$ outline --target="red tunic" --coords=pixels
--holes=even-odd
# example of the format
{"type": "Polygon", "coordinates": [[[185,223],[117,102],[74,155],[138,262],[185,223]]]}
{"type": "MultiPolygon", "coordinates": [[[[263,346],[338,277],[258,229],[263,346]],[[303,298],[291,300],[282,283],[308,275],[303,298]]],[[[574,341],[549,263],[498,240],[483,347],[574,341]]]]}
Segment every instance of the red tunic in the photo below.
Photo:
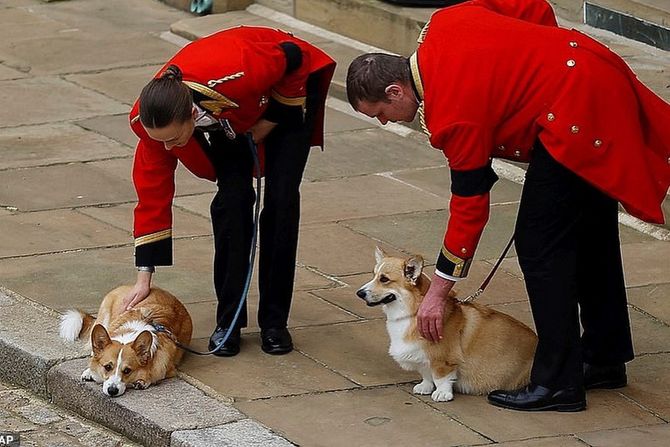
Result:
{"type": "MultiPolygon", "coordinates": [[[[218,32],[188,44],[169,60],[156,76],[160,75],[169,64],[177,65],[183,73],[183,81],[202,99],[198,104],[215,118],[226,119],[237,134],[243,134],[265,114],[270,98],[288,106],[305,106],[306,80],[311,75],[319,75],[319,101],[311,143],[317,146],[323,146],[323,122],[327,92],[335,67],[335,61],[319,49],[283,31],[264,27],[241,26],[218,32]],[[287,57],[280,44],[290,42],[301,48],[302,62],[298,68],[286,74],[287,57]]],[[[140,139],[136,149],[133,170],[133,181],[139,198],[134,214],[134,231],[137,265],[171,265],[172,205],[175,191],[174,174],[179,161],[196,176],[215,181],[215,170],[194,136],[184,147],[166,150],[163,144],[149,138],[139,119],[139,105],[136,100],[129,116],[132,129],[140,139]]]]}
{"type": "Polygon", "coordinates": [[[663,223],[661,205],[670,185],[670,106],[641,83],[623,60],[601,44],[577,31],[558,28],[546,12],[549,5],[543,0],[475,0],[435,12],[423,34],[417,51],[410,59],[415,86],[423,102],[424,123],[432,145],[445,153],[452,171],[452,198],[450,204],[450,217],[443,244],[440,272],[456,277],[465,276],[489,214],[489,194],[475,189],[476,194],[460,194],[453,191],[453,173],[462,178],[482,179],[481,173],[489,166],[492,156],[527,162],[534,143],[538,138],[556,160],[602,191],[619,201],[633,215],[649,222],[663,223]]]}

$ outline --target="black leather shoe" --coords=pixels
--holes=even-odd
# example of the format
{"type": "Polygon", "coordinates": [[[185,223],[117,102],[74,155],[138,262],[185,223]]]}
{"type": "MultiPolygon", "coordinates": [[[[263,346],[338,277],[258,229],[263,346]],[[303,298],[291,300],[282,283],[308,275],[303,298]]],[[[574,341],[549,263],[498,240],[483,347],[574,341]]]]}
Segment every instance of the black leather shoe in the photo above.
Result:
{"type": "Polygon", "coordinates": [[[577,388],[573,387],[555,391],[545,387],[537,385],[530,384],[526,387],[515,391],[510,391],[497,390],[489,393],[488,398],[489,403],[501,407],[515,410],[526,411],[552,411],[571,412],[584,410],[586,406],[585,392],[583,388],[577,388]]]}
{"type": "Polygon", "coordinates": [[[592,365],[585,363],[584,366],[584,384],[586,389],[613,389],[623,387],[627,385],[627,378],[625,364],[622,364],[610,366],[604,366],[592,365]]]}
{"type": "MultiPolygon", "coordinates": [[[[218,356],[229,357],[237,355],[240,351],[240,345],[241,337],[239,329],[233,329],[229,337],[223,345],[215,352],[213,354],[218,356]]],[[[219,327],[218,325],[210,337],[208,346],[210,351],[216,348],[223,339],[228,329],[219,327]]]]}
{"type": "Polygon", "coordinates": [[[279,355],[285,354],[291,352],[293,348],[292,338],[287,328],[269,328],[261,331],[262,350],[268,354],[279,355]]]}

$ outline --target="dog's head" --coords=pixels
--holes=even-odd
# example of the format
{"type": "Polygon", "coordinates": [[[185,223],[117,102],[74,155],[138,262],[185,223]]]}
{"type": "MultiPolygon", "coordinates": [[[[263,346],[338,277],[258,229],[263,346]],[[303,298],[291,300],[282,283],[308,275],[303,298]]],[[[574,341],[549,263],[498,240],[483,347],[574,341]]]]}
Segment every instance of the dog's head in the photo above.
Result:
{"type": "Polygon", "coordinates": [[[109,334],[103,325],[96,324],[91,332],[92,358],[89,365],[91,372],[103,382],[102,389],[106,395],[113,397],[122,395],[128,386],[143,385],[146,374],[146,369],[149,365],[155,348],[154,335],[148,330],[142,330],[138,335],[133,334],[132,340],[124,339],[119,340],[110,338],[109,334]]]}
{"type": "Polygon", "coordinates": [[[377,247],[375,251],[376,264],[373,279],[364,285],[356,292],[357,296],[365,301],[368,306],[389,305],[397,301],[402,302],[407,308],[412,309],[418,307],[423,294],[420,282],[428,282],[428,278],[422,275],[424,261],[421,256],[415,255],[405,259],[387,256],[383,250],[377,247]]]}

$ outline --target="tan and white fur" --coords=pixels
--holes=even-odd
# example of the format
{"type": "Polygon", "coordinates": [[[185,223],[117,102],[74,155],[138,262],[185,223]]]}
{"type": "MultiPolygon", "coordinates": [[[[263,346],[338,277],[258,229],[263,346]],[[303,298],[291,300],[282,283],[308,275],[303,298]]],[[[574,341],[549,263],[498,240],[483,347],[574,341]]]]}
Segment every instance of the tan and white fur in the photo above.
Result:
{"type": "Polygon", "coordinates": [[[158,288],[152,288],[150,294],[132,309],[124,310],[123,299],[130,292],[131,286],[121,286],[108,293],[102,301],[96,318],[81,311],[75,310],[69,311],[61,317],[60,336],[69,341],[90,336],[92,353],[88,368],[82,373],[82,380],[102,383],[102,390],[106,395],[114,397],[122,395],[129,386],[139,389],[144,389],[162,380],[176,375],[176,367],[184,353],[165,332],[158,332],[153,324],[160,324],[170,331],[179,342],[186,345],[190,342],[192,331],[192,320],[187,310],[179,300],[168,292],[158,288]]]}
{"type": "Polygon", "coordinates": [[[357,295],[366,301],[368,306],[382,305],[387,318],[386,324],[390,339],[389,353],[404,369],[418,371],[424,379],[412,389],[415,394],[430,394],[434,401],[452,401],[454,390],[466,394],[483,394],[497,389],[512,390],[528,385],[537,338],[531,329],[517,320],[505,314],[476,303],[465,303],[458,301],[452,292],[445,303],[443,338],[437,342],[430,342],[422,338],[418,332],[416,316],[422,300],[430,285],[430,279],[423,271],[423,259],[419,256],[413,256],[406,259],[388,256],[378,247],[375,252],[376,262],[373,279],[358,290],[357,295]]]}

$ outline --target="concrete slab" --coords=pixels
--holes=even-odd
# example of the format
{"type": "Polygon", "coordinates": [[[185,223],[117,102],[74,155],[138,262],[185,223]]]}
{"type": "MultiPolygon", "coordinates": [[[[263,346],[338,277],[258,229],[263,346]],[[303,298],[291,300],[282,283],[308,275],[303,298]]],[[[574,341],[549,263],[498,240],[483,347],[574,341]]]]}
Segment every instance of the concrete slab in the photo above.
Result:
{"type": "Polygon", "coordinates": [[[0,63],[0,81],[7,80],[20,79],[29,76],[24,72],[8,66],[4,65],[6,63],[2,62],[4,63],[0,63]]]}
{"type": "Polygon", "coordinates": [[[611,391],[598,390],[589,393],[587,399],[588,406],[586,412],[572,413],[540,412],[528,412],[523,414],[523,424],[519,423],[519,413],[495,407],[489,404],[483,396],[456,395],[453,401],[448,403],[436,403],[425,397],[421,397],[425,402],[468,427],[472,430],[496,442],[502,442],[549,436],[567,435],[609,429],[622,428],[661,423],[660,419],[618,393],[611,391]]]}
{"type": "Polygon", "coordinates": [[[662,424],[618,430],[599,431],[590,433],[579,434],[578,437],[590,446],[595,447],[620,447],[638,445],[648,447],[664,447],[670,437],[670,425],[666,424],[662,424]]]}
{"type": "Polygon", "coordinates": [[[69,25],[50,18],[36,12],[33,5],[32,7],[14,8],[7,8],[0,18],[0,39],[4,42],[22,40],[56,38],[71,27],[69,25]]]}
{"type": "Polygon", "coordinates": [[[224,14],[216,14],[198,18],[188,18],[172,23],[169,30],[174,33],[190,40],[216,32],[222,29],[243,25],[256,26],[268,26],[274,28],[278,27],[285,31],[292,32],[295,36],[312,43],[318,44],[329,41],[324,37],[308,33],[289,25],[281,24],[258,15],[252,14],[246,11],[231,11],[224,14]]]}
{"type": "MultiPolygon", "coordinates": [[[[395,215],[377,216],[364,219],[346,220],[343,224],[355,231],[393,246],[403,247],[408,252],[421,255],[433,263],[442,245],[448,214],[448,209],[442,209],[420,212],[406,213],[395,215]]],[[[495,206],[491,208],[489,221],[483,233],[475,255],[475,259],[497,259],[500,255],[512,234],[517,212],[517,204],[495,206]]],[[[509,258],[515,255],[514,246],[508,253],[509,258]]],[[[374,200],[369,203],[382,203],[374,200]]],[[[389,209],[384,205],[384,211],[389,209]]]]}
{"type": "Polygon", "coordinates": [[[103,94],[130,106],[135,102],[144,86],[162,66],[162,64],[152,65],[128,68],[113,69],[97,73],[89,73],[65,76],[65,79],[79,85],[103,94]]]}
{"type": "Polygon", "coordinates": [[[670,284],[659,284],[642,287],[630,288],[627,290],[628,302],[632,305],[668,325],[670,325],[670,303],[668,299],[670,295],[670,284]]]}
{"type": "Polygon", "coordinates": [[[77,125],[83,128],[99,134],[135,149],[138,139],[131,130],[129,125],[127,112],[119,115],[113,115],[101,116],[87,119],[75,122],[77,125]]]}
{"type": "Polygon", "coordinates": [[[0,234],[0,258],[31,255],[67,250],[78,250],[103,246],[126,243],[128,239],[126,233],[70,210],[56,210],[47,212],[26,213],[0,217],[0,225],[4,229],[0,234]]]}
{"type": "MultiPolygon", "coordinates": [[[[311,292],[297,291],[294,292],[289,321],[289,328],[313,326],[349,321],[354,321],[359,319],[356,315],[341,309],[321,299],[311,292]]],[[[187,304],[188,309],[194,323],[194,329],[193,338],[208,338],[216,325],[215,319],[217,304],[216,298],[214,295],[209,301],[187,304]]],[[[256,332],[260,330],[257,320],[258,304],[258,293],[252,293],[247,299],[248,324],[243,333],[256,332]]]]}
{"type": "MultiPolygon", "coordinates": [[[[376,126],[354,117],[348,114],[341,112],[329,107],[326,108],[325,123],[325,133],[331,133],[344,132],[353,130],[372,129],[376,127],[376,126]]],[[[330,151],[330,145],[328,142],[329,136],[326,136],[326,149],[330,151]]],[[[0,65],[0,75],[1,77],[2,69],[0,65]]]]}
{"type": "Polygon", "coordinates": [[[406,169],[427,167],[445,164],[442,154],[435,151],[427,150],[424,145],[411,139],[405,139],[384,130],[379,128],[326,135],[325,151],[312,151],[304,177],[310,180],[322,180],[332,178],[351,177],[359,175],[386,172],[395,170],[399,167],[406,169]],[[376,147],[370,147],[372,141],[376,147]]]}
{"type": "Polygon", "coordinates": [[[2,315],[0,319],[0,332],[3,336],[0,340],[0,380],[16,384],[26,388],[40,395],[45,396],[47,392],[47,373],[52,366],[65,359],[71,359],[83,356],[87,354],[81,345],[57,343],[59,318],[56,313],[7,289],[0,287],[0,308],[2,315]],[[41,328],[37,332],[34,328],[41,328]]]}
{"type": "Polygon", "coordinates": [[[557,446],[566,447],[583,447],[583,443],[573,436],[567,436],[545,437],[526,440],[497,443],[494,445],[504,447],[553,447],[557,446]]]}
{"type": "Polygon", "coordinates": [[[399,213],[413,213],[419,211],[444,208],[445,204],[443,200],[383,177],[372,175],[320,182],[302,183],[302,224],[310,223],[345,220],[382,215],[391,215],[399,213]],[[365,194],[359,193],[366,190],[365,194]]]}
{"type": "Polygon", "coordinates": [[[128,107],[94,92],[79,88],[68,82],[58,78],[50,77],[38,77],[16,80],[0,81],[0,94],[8,103],[40,105],[27,108],[3,108],[0,112],[0,127],[11,127],[22,125],[38,124],[68,120],[88,118],[93,116],[127,112],[128,107]]]}
{"type": "MultiPolygon", "coordinates": [[[[136,203],[127,203],[122,205],[110,206],[90,207],[78,208],[77,211],[84,214],[111,225],[118,229],[127,231],[129,235],[129,241],[132,241],[133,215],[133,211],[135,207],[136,203]]],[[[209,236],[213,233],[210,220],[174,207],[173,210],[173,238],[179,238],[201,236],[209,236]]]]}
{"type": "Polygon", "coordinates": [[[629,308],[635,353],[637,356],[645,354],[668,352],[668,340],[670,340],[670,326],[659,321],[653,317],[640,312],[634,309],[629,308]]]}
{"type": "Polygon", "coordinates": [[[35,75],[58,74],[65,74],[93,70],[98,70],[149,64],[159,64],[168,59],[176,50],[174,45],[161,39],[142,32],[132,32],[112,34],[102,34],[98,32],[89,32],[78,29],[46,39],[32,39],[15,41],[10,44],[0,43],[0,54],[23,65],[30,67],[30,72],[35,75]]]}
{"type": "MultiPolygon", "coordinates": [[[[261,352],[259,334],[250,334],[242,336],[241,353],[234,357],[226,358],[211,356],[201,356],[187,355],[180,368],[183,372],[207,384],[222,395],[232,397],[238,402],[251,399],[310,393],[354,388],[358,386],[329,368],[296,351],[282,356],[272,356],[261,352]]],[[[192,346],[200,350],[206,350],[208,339],[200,339],[193,342],[192,346]]],[[[302,351],[302,344],[294,338],[296,349],[302,351]]]]}
{"type": "Polygon", "coordinates": [[[403,370],[388,354],[389,340],[384,320],[373,320],[371,321],[355,322],[333,325],[300,329],[293,332],[293,338],[300,351],[352,381],[363,386],[377,386],[419,380],[420,374],[403,370]]]}
{"type": "Polygon", "coordinates": [[[651,354],[638,357],[626,366],[629,379],[629,383],[627,387],[621,390],[623,394],[656,414],[660,417],[667,421],[670,417],[670,377],[667,373],[670,367],[670,354],[666,353],[660,354],[651,354]]]}
{"type": "Polygon", "coordinates": [[[363,51],[335,42],[324,42],[322,43],[318,43],[319,47],[323,50],[338,62],[333,78],[330,94],[337,97],[342,100],[346,101],[347,99],[344,87],[346,83],[346,75],[349,64],[358,56],[363,53],[363,51]]]}
{"type": "Polygon", "coordinates": [[[433,409],[394,387],[334,392],[306,396],[288,397],[237,403],[238,407],[251,417],[279,431],[290,440],[298,445],[339,446],[347,445],[374,446],[408,445],[419,446],[484,444],[488,440],[439,411],[433,409]]]}
{"type": "Polygon", "coordinates": [[[653,284],[665,283],[670,273],[670,262],[658,262],[661,260],[666,260],[670,259],[670,242],[664,241],[651,241],[649,242],[629,244],[623,245],[622,250],[624,268],[626,283],[627,287],[632,287],[653,284]]]}
{"type": "Polygon", "coordinates": [[[117,0],[112,4],[105,0],[87,0],[86,2],[58,1],[51,3],[38,2],[42,7],[34,7],[35,12],[41,15],[67,24],[71,27],[102,34],[117,33],[121,30],[142,29],[147,33],[155,33],[164,31],[175,21],[192,16],[187,12],[167,7],[163,2],[127,0],[117,0]]]}
{"type": "Polygon", "coordinates": [[[244,415],[232,407],[214,398],[208,396],[195,387],[179,379],[171,379],[145,390],[129,390],[120,397],[112,399],[102,393],[100,384],[80,381],[81,372],[86,368],[88,359],[81,359],[61,363],[49,372],[48,378],[50,397],[54,403],[104,425],[147,446],[169,446],[171,433],[174,431],[216,426],[243,419],[244,415]]]}
{"type": "Polygon", "coordinates": [[[130,170],[131,158],[120,160],[112,160],[99,163],[79,163],[46,167],[40,167],[18,170],[0,171],[0,203],[11,205],[22,211],[34,211],[61,208],[67,208],[103,204],[112,204],[133,201],[137,198],[130,179],[130,170]],[[124,165],[127,170],[127,180],[122,179],[106,168],[117,165],[124,165]],[[96,188],[90,187],[97,184],[96,188]]]}
{"type": "Polygon", "coordinates": [[[178,431],[172,433],[170,447],[216,447],[237,446],[260,447],[289,447],[294,445],[282,437],[276,434],[254,421],[247,419],[235,422],[218,427],[187,431],[178,431]]]}
{"type": "Polygon", "coordinates": [[[0,170],[14,168],[32,167],[75,162],[98,160],[132,155],[131,149],[99,134],[87,131],[78,126],[67,123],[60,123],[35,126],[28,126],[0,129],[0,170]]]}

